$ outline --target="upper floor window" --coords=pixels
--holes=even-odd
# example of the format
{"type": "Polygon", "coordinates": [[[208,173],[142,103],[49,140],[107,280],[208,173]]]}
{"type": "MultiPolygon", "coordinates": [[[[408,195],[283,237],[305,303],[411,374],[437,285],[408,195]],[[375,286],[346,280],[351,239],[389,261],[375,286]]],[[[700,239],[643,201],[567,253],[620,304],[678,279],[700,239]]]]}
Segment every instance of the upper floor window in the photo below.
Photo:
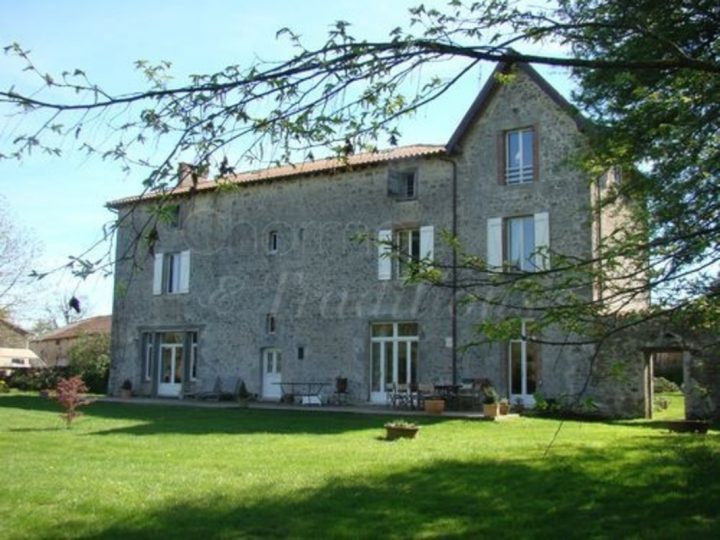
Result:
{"type": "Polygon", "coordinates": [[[505,184],[519,184],[536,181],[536,167],[536,130],[533,128],[524,128],[522,129],[507,131],[504,134],[503,144],[504,148],[503,173],[502,178],[505,184]]]}
{"type": "Polygon", "coordinates": [[[275,335],[277,328],[277,323],[276,318],[274,314],[266,314],[266,333],[269,335],[275,335]]]}
{"type": "Polygon", "coordinates": [[[168,223],[170,227],[177,228],[181,227],[180,205],[174,204],[176,205],[169,205],[167,210],[168,218],[168,223]]]}
{"type": "Polygon", "coordinates": [[[154,271],[153,292],[156,295],[185,293],[189,292],[190,256],[190,251],[181,251],[183,252],[165,253],[155,253],[154,271]]]}
{"type": "Polygon", "coordinates": [[[399,229],[395,231],[389,230],[379,230],[378,235],[378,280],[388,280],[394,277],[402,278],[407,277],[411,266],[421,260],[432,260],[434,256],[434,226],[425,226],[417,228],[399,229]]]}
{"type": "Polygon", "coordinates": [[[524,271],[529,272],[549,269],[549,215],[546,211],[532,215],[488,219],[487,226],[487,263],[490,268],[508,268],[515,271],[524,271]]]}
{"type": "Polygon", "coordinates": [[[388,195],[399,200],[404,200],[415,199],[417,196],[417,170],[391,170],[388,171],[388,195]]]}

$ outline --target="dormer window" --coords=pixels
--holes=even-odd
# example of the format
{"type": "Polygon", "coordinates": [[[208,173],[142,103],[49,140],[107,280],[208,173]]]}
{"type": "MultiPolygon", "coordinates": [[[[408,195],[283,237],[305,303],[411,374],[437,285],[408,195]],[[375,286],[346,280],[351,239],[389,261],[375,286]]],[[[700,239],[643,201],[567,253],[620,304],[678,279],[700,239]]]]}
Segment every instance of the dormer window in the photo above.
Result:
{"type": "Polygon", "coordinates": [[[417,171],[413,169],[409,170],[390,170],[388,173],[388,196],[400,200],[409,200],[417,198],[417,171]]]}

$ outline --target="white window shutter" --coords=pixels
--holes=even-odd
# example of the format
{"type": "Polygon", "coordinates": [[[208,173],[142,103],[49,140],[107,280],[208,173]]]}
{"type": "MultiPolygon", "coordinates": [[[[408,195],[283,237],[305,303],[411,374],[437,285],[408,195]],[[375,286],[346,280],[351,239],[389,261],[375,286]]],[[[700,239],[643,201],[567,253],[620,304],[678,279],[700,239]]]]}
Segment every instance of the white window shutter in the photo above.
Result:
{"type": "Polygon", "coordinates": [[[392,276],[392,244],[392,230],[380,230],[378,233],[378,280],[390,280],[392,276]]]}
{"type": "Polygon", "coordinates": [[[179,291],[177,292],[184,293],[189,293],[190,267],[190,251],[183,251],[180,255],[180,276],[179,291]]]}
{"type": "Polygon", "coordinates": [[[487,221],[487,264],[490,269],[497,269],[503,267],[503,239],[502,235],[503,225],[503,218],[489,218],[487,221]]]}
{"type": "Polygon", "coordinates": [[[536,253],[534,257],[536,268],[540,270],[548,270],[550,267],[550,263],[548,251],[549,247],[549,212],[534,213],[534,221],[535,249],[536,253]]]}
{"type": "Polygon", "coordinates": [[[434,226],[424,226],[420,228],[420,255],[421,259],[425,259],[432,260],[434,257],[434,226]]]}
{"type": "Polygon", "coordinates": [[[154,260],[153,287],[153,294],[158,295],[162,294],[163,288],[163,261],[164,255],[161,253],[155,253],[154,260]]]}

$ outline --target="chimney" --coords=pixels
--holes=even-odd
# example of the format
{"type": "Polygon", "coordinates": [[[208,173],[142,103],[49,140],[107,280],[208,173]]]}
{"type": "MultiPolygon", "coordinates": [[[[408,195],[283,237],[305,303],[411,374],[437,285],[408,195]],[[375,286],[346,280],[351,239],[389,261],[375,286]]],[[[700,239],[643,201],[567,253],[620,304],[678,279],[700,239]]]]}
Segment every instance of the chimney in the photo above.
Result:
{"type": "Polygon", "coordinates": [[[193,165],[185,162],[180,162],[178,165],[177,175],[178,173],[178,182],[177,187],[186,187],[191,188],[197,186],[198,178],[197,174],[193,165]]]}

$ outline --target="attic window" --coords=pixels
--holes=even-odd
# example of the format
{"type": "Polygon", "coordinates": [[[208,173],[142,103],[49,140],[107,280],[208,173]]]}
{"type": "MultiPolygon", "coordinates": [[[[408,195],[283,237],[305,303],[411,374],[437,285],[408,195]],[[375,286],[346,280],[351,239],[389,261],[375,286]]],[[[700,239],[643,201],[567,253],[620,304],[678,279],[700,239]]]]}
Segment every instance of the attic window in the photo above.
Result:
{"type": "Polygon", "coordinates": [[[388,196],[400,200],[409,200],[417,198],[417,171],[413,169],[411,170],[390,170],[388,173],[388,196]]]}

